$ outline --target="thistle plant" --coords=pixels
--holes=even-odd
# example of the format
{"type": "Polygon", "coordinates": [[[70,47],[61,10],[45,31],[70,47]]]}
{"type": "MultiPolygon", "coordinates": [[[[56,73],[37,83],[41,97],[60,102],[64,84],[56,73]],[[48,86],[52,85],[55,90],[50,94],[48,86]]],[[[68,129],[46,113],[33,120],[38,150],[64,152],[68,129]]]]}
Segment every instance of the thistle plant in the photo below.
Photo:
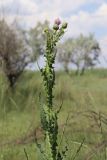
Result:
{"type": "Polygon", "coordinates": [[[42,75],[45,89],[46,97],[46,103],[45,105],[41,105],[41,121],[42,127],[44,131],[45,137],[45,148],[42,152],[45,160],[62,160],[64,156],[65,152],[63,151],[59,151],[58,142],[58,112],[55,111],[53,103],[53,97],[54,99],[53,91],[55,83],[55,73],[54,66],[56,55],[56,48],[57,42],[61,39],[65,32],[65,30],[67,27],[67,23],[62,23],[61,25],[61,21],[58,19],[55,20],[55,21],[52,29],[47,28],[44,30],[46,37],[46,51],[44,55],[45,61],[45,66],[44,68],[40,70],[42,75]]]}

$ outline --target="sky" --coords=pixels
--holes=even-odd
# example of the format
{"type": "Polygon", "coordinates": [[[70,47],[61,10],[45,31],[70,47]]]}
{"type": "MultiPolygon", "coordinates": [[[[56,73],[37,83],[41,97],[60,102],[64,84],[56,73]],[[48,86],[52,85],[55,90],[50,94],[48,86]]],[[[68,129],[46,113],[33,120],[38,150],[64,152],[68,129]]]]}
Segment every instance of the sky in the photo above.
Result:
{"type": "Polygon", "coordinates": [[[69,25],[66,33],[66,37],[73,37],[77,36],[81,33],[87,35],[90,33],[94,33],[95,36],[99,42],[102,51],[101,55],[101,63],[102,67],[107,67],[107,59],[106,62],[107,56],[107,0],[0,0],[0,13],[4,13],[8,20],[8,21],[12,21],[13,17],[17,17],[20,21],[23,27],[27,28],[34,27],[38,21],[43,21],[47,19],[48,20],[52,23],[53,23],[55,19],[59,17],[62,21],[67,21],[69,25]]]}

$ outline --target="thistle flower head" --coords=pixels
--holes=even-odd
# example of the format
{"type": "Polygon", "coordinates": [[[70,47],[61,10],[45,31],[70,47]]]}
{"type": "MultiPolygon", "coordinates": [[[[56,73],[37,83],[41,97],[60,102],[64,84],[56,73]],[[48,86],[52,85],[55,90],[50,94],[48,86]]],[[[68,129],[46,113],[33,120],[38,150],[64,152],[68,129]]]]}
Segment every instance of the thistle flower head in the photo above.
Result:
{"type": "Polygon", "coordinates": [[[58,25],[58,27],[61,23],[61,21],[58,17],[57,20],[56,18],[54,23],[58,25]]]}

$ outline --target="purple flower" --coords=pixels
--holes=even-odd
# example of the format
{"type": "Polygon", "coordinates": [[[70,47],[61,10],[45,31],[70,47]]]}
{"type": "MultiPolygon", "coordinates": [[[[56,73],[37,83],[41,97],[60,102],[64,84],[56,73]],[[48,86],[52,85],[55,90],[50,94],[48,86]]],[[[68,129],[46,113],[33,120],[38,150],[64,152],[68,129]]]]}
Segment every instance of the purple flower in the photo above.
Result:
{"type": "Polygon", "coordinates": [[[58,25],[58,27],[61,23],[61,21],[58,17],[57,20],[56,18],[54,23],[58,25]]]}

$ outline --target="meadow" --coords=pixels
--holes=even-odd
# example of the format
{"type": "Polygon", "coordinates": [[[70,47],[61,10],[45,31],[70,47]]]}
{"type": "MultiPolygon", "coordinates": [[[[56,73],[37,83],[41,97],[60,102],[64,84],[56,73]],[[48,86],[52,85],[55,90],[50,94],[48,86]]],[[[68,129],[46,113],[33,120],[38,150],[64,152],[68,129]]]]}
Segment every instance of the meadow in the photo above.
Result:
{"type": "MultiPolygon", "coordinates": [[[[61,106],[61,110],[59,114],[59,139],[60,147],[63,148],[64,144],[68,147],[68,150],[66,160],[90,160],[88,159],[96,160],[107,160],[107,153],[106,149],[107,143],[107,69],[94,69],[93,70],[89,70],[82,76],[76,76],[73,71],[70,76],[65,73],[61,71],[56,72],[56,84],[54,90],[55,95],[54,100],[54,104],[55,110],[58,110],[61,106]]],[[[35,134],[41,143],[43,136],[42,132],[40,128],[40,103],[44,103],[45,99],[44,94],[44,89],[42,79],[40,73],[38,72],[25,71],[23,75],[19,79],[16,86],[13,90],[9,89],[7,82],[1,72],[0,81],[0,144],[0,160],[25,160],[27,159],[32,160],[36,160],[40,159],[39,155],[40,155],[39,151],[36,146],[35,141],[35,134]],[[41,94],[41,101],[39,98],[41,94]]]]}

